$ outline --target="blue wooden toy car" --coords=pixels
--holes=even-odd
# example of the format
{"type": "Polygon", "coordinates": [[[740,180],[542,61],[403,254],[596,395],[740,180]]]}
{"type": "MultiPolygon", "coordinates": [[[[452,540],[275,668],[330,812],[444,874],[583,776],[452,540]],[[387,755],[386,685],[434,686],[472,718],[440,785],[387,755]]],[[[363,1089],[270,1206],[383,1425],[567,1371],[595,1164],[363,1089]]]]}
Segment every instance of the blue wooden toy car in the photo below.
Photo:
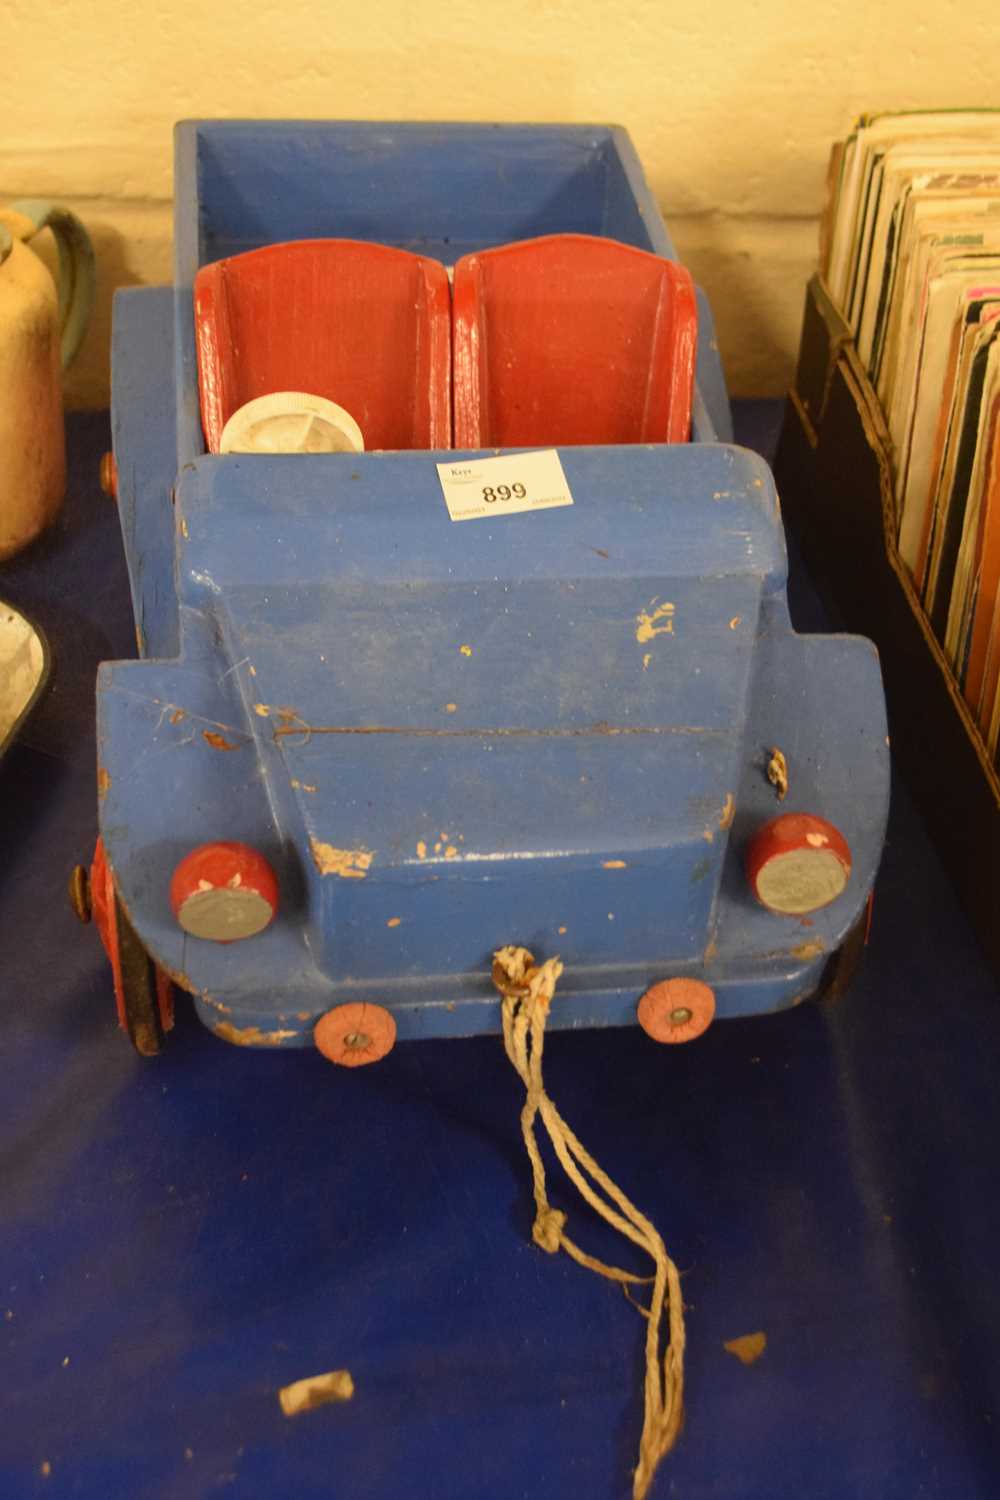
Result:
{"type": "MultiPolygon", "coordinates": [[[[890,782],[883,693],[874,647],[851,636],[797,636],[789,626],[785,550],[774,480],[763,460],[731,443],[731,419],[710,313],[698,292],[689,442],[652,441],[613,341],[620,335],[613,274],[586,293],[609,337],[602,369],[552,362],[544,311],[558,300],[564,277],[545,272],[532,290],[519,261],[507,310],[491,302],[494,365],[483,376],[496,396],[505,368],[515,407],[536,376],[547,394],[525,426],[461,428],[463,393],[482,327],[457,323],[460,284],[492,297],[487,251],[556,235],[677,261],[628,137],[605,127],[192,122],[176,132],[176,285],[118,294],[112,372],[117,491],[141,660],[104,664],[98,682],[100,844],[90,894],[112,960],[120,1016],[141,1051],[154,1052],[170,1019],[172,984],[220,1037],[257,1046],[310,1046],[321,1017],[344,1016],[338,1061],[367,1061],[401,1039],[498,1031],[499,1007],[490,979],[491,954],[510,941],[565,962],[551,1026],[631,1025],[642,997],[650,1033],[672,1041],[711,1019],[788,1007],[834,978],[863,922],[884,836],[890,782]],[[193,291],[199,271],[303,240],[390,247],[421,263],[390,316],[365,281],[351,304],[380,379],[395,382],[382,414],[405,412],[410,445],[343,402],[363,430],[369,452],[207,452],[218,322],[196,320],[193,291]],[[541,507],[452,520],[438,467],[556,448],[566,496],[541,507]],[[422,427],[416,405],[428,396],[425,323],[411,343],[408,307],[446,309],[449,284],[430,263],[455,268],[454,362],[445,337],[437,358],[454,385],[422,427]],[[597,436],[566,441],[552,405],[564,387],[597,436]],[[448,448],[454,430],[515,433],[472,450],[448,448]],[[504,316],[520,353],[504,364],[504,316]],[[381,346],[402,327],[403,361],[381,346]]],[[[274,382],[248,366],[279,341],[285,384],[335,335],[354,271],[313,278],[306,312],[296,303],[307,273],[272,282],[232,313],[224,375],[245,397],[274,382]]]]}

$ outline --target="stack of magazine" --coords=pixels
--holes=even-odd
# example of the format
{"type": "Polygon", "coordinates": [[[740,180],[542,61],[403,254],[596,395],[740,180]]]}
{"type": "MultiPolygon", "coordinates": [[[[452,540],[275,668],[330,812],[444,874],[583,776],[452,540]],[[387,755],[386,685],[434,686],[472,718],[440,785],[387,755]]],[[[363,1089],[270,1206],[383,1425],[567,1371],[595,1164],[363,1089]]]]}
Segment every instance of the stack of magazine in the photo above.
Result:
{"type": "Polygon", "coordinates": [[[879,397],[891,440],[898,550],[992,758],[997,754],[1000,726],[1000,110],[866,115],[831,157],[829,208],[824,223],[822,267],[829,291],[852,330],[858,354],[879,397]]]}

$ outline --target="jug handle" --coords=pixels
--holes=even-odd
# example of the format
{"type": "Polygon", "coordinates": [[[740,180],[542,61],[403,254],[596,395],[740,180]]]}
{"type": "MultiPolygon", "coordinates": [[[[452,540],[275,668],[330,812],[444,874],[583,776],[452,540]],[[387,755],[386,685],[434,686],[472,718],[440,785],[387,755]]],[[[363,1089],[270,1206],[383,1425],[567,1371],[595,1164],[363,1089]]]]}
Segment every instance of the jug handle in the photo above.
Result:
{"type": "Polygon", "coordinates": [[[12,210],[28,218],[34,225],[34,234],[48,227],[52,231],[58,251],[58,272],[57,279],[59,306],[61,363],[64,370],[70,365],[78,352],[86,331],[94,300],[96,280],[94,252],[90,238],[83,224],[69,209],[45,199],[23,199],[10,205],[12,210]]]}

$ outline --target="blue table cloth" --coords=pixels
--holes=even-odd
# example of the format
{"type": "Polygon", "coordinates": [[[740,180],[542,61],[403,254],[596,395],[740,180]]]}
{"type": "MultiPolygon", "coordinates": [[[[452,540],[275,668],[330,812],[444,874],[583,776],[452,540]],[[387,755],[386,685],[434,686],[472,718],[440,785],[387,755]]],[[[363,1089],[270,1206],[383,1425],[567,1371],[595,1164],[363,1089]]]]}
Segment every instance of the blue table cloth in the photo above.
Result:
{"type": "MultiPolygon", "coordinates": [[[[93,930],[79,927],[63,894],[70,866],[91,856],[96,828],[93,684],[97,661],[135,651],[115,508],[97,489],[98,456],[109,444],[105,413],[69,418],[70,483],[64,517],[42,546],[0,569],[0,594],[33,615],[51,638],[55,674],[46,700],[0,768],[0,1044],[5,1065],[0,1144],[0,1496],[341,1497],[345,1500],[544,1500],[627,1496],[641,1422],[643,1322],[615,1287],[532,1245],[530,1178],[517,1123],[522,1091],[497,1039],[400,1044],[380,1066],[348,1073],[312,1053],[263,1053],[228,1046],[200,1027],[181,998],[176,1029],[159,1059],[139,1060],[117,1030],[108,969],[93,930]],[[286,1419],[275,1393],[294,1379],[344,1366],[356,1380],[354,1401],[286,1419]]],[[[687,1426],[651,1493],[691,1500],[988,1500],[1000,1493],[1000,1196],[999,996],[904,789],[897,787],[865,968],[840,1006],[719,1024],[691,1047],[658,1048],[638,1029],[553,1034],[545,1053],[548,1089],[589,1148],[660,1228],[681,1269],[688,1312],[687,1426]],[[724,1349],[726,1340],[763,1330],[767,1350],[749,1367],[724,1349]]],[[[552,1195],[579,1241],[618,1262],[627,1252],[554,1178],[552,1195]]],[[[768,454],[780,415],[778,403],[737,403],[738,439],[768,454]]],[[[791,608],[799,629],[827,620],[794,567],[791,608]]]]}

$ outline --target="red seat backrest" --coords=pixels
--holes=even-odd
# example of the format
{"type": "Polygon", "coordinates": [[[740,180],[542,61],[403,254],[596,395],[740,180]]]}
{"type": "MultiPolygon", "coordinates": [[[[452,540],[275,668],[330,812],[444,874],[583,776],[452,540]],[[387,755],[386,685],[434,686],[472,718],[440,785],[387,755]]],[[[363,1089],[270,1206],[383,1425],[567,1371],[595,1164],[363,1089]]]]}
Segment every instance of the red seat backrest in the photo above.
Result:
{"type": "Polygon", "coordinates": [[[217,453],[222,429],[233,412],[249,400],[281,390],[306,391],[345,407],[360,425],[367,449],[449,448],[451,441],[451,340],[450,291],[444,267],[437,261],[382,245],[349,240],[303,240],[264,247],[205,266],[196,275],[194,290],[201,414],[208,450],[217,453]]]}
{"type": "Polygon", "coordinates": [[[697,336],[696,297],[691,275],[680,264],[611,240],[568,233],[525,241],[466,256],[455,265],[453,298],[454,438],[456,448],[685,441],[689,438],[697,336]]]}

